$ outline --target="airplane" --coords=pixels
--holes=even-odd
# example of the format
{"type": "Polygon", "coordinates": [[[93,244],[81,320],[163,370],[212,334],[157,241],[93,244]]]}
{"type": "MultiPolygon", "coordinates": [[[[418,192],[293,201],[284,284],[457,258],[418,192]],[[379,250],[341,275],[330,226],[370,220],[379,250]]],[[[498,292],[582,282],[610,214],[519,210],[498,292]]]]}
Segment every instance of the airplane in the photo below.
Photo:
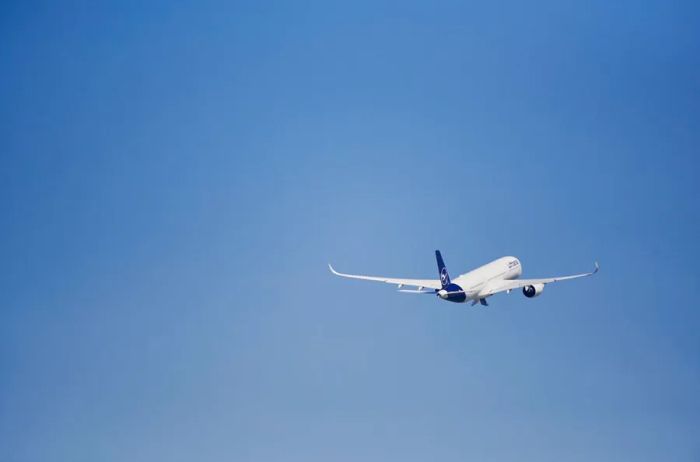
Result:
{"type": "Polygon", "coordinates": [[[510,292],[516,289],[521,289],[526,298],[533,298],[539,296],[543,291],[546,284],[559,281],[591,276],[599,271],[599,265],[595,261],[595,269],[591,272],[566,276],[535,279],[518,279],[522,274],[522,265],[516,257],[508,256],[500,258],[459,276],[453,280],[450,278],[440,251],[435,251],[440,280],[394,278],[347,274],[338,272],[329,264],[330,271],[335,275],[347,278],[382,282],[397,285],[400,292],[418,294],[433,294],[443,300],[458,303],[465,303],[471,301],[471,307],[479,303],[484,306],[488,306],[486,299],[500,292],[510,292]],[[405,286],[415,287],[418,289],[401,289],[405,286]]]}

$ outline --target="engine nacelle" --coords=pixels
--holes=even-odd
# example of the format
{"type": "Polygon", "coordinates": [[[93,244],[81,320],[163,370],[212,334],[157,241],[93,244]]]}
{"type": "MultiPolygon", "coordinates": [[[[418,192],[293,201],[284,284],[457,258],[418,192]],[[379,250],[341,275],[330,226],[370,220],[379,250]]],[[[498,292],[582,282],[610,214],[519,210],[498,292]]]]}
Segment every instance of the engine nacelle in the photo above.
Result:
{"type": "Polygon", "coordinates": [[[544,289],[544,284],[533,284],[535,285],[529,285],[525,286],[522,290],[524,295],[528,298],[532,298],[536,297],[540,295],[544,289]]]}

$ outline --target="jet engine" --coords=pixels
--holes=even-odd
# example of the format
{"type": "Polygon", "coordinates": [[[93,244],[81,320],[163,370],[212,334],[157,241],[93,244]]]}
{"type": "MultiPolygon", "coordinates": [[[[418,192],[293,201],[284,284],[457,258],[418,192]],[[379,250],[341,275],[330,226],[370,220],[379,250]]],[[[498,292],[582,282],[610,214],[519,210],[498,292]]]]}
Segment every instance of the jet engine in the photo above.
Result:
{"type": "Polygon", "coordinates": [[[544,284],[535,284],[533,285],[528,285],[524,287],[523,288],[523,294],[528,298],[532,298],[536,297],[540,295],[544,289],[544,284]]]}

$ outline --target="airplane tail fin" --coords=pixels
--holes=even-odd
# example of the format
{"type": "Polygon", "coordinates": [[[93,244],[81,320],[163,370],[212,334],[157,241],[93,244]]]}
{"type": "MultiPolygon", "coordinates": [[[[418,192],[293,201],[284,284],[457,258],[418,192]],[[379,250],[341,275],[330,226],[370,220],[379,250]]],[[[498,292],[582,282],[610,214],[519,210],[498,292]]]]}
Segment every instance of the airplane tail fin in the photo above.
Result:
{"type": "Polygon", "coordinates": [[[436,250],[435,252],[442,288],[446,287],[451,284],[450,278],[444,263],[443,259],[439,250],[436,250]]]}

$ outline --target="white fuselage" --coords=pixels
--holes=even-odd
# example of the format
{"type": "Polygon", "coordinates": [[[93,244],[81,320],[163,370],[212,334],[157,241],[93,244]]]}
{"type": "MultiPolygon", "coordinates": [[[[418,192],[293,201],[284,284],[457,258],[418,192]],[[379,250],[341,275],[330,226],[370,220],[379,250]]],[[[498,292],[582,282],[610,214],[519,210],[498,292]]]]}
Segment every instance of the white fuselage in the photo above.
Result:
{"type": "Polygon", "coordinates": [[[522,274],[522,266],[520,262],[516,257],[506,256],[493,261],[464,274],[460,275],[456,278],[452,279],[452,283],[456,284],[462,288],[466,293],[467,297],[465,301],[477,300],[484,297],[479,295],[479,291],[486,287],[489,282],[497,280],[510,280],[519,278],[522,274]]]}

